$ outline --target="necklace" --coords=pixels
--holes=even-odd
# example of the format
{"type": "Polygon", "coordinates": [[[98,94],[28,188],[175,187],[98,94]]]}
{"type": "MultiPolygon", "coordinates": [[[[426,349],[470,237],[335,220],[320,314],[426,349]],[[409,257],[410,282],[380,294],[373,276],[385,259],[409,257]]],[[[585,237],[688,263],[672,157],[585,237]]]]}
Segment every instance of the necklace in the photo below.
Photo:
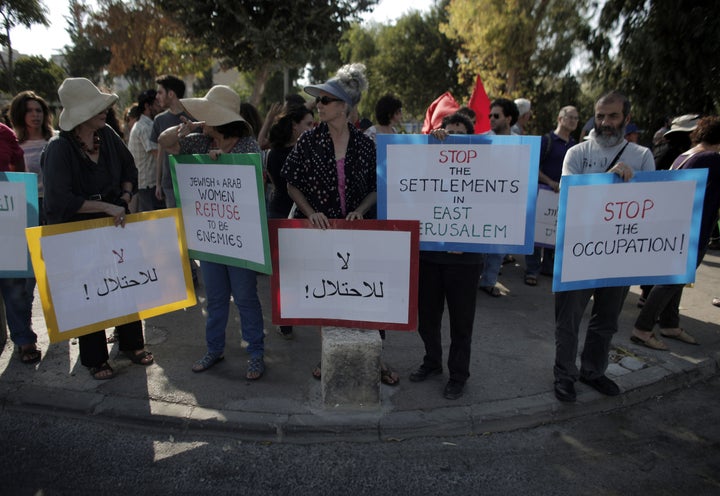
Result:
{"type": "Polygon", "coordinates": [[[89,147],[75,132],[74,136],[80,147],[82,151],[89,155],[92,155],[97,153],[100,147],[100,142],[101,142],[99,134],[95,131],[93,134],[92,143],[92,147],[89,147]]]}

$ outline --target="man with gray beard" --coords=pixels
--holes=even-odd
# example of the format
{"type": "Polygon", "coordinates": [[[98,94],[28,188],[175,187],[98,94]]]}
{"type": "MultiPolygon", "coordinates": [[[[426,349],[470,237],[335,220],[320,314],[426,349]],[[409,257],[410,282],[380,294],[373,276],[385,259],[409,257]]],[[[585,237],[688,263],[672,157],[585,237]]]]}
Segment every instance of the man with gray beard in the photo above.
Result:
{"type": "MultiPolygon", "coordinates": [[[[575,383],[578,379],[603,394],[613,396],[620,394],[619,387],[605,375],[608,363],[608,354],[612,338],[618,329],[618,319],[629,288],[625,286],[582,289],[555,293],[556,353],[554,369],[554,392],[559,401],[572,402],[576,401],[575,383]],[[576,364],[579,328],[583,313],[592,296],[593,304],[581,358],[581,366],[579,372],[576,364]]],[[[629,181],[636,171],[655,171],[653,156],[649,149],[626,141],[624,137],[626,127],[630,120],[630,102],[619,92],[610,92],[595,103],[595,126],[590,139],[569,149],[563,161],[563,175],[599,173],[615,173],[625,181],[629,181]]]]}

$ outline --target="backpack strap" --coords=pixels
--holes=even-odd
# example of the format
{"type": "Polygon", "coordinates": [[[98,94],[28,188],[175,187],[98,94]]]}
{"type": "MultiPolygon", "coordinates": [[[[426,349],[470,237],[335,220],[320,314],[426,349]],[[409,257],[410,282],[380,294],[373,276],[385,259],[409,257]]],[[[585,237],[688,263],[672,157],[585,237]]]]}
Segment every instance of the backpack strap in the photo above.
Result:
{"type": "Polygon", "coordinates": [[[542,153],[540,164],[543,164],[548,158],[552,149],[552,138],[551,133],[547,133],[543,135],[543,139],[545,139],[546,143],[546,145],[542,153]]]}

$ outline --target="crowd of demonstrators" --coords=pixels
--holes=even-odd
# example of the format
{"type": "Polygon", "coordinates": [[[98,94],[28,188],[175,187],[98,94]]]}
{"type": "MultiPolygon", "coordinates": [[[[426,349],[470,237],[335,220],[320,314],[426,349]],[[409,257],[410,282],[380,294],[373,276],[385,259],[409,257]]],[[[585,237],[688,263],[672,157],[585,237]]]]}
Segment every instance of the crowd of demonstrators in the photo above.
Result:
{"type": "MultiPolygon", "coordinates": [[[[248,344],[247,350],[249,357],[246,375],[247,380],[258,380],[265,372],[264,351],[264,330],[262,309],[257,292],[257,273],[249,269],[203,260],[200,265],[207,298],[206,342],[207,353],[192,365],[193,372],[204,372],[223,360],[231,295],[240,315],[242,336],[248,344]]],[[[214,160],[222,153],[259,153],[260,149],[252,130],[240,113],[240,97],[231,87],[220,85],[211,88],[204,98],[185,98],[179,102],[197,121],[182,116],[180,124],[166,129],[159,137],[159,145],[170,154],[209,154],[214,160]]]]}
{"type": "MultiPolygon", "coordinates": [[[[563,161],[568,150],[577,143],[571,135],[577,127],[579,119],[578,110],[573,106],[566,106],[560,109],[557,119],[557,125],[555,129],[541,138],[541,155],[539,165],[539,175],[538,182],[549,186],[555,193],[559,192],[563,161]]],[[[526,264],[524,280],[527,285],[536,286],[538,281],[538,274],[552,276],[554,263],[554,248],[536,246],[532,254],[526,255],[525,260],[526,264]]]]}
{"type": "MultiPolygon", "coordinates": [[[[470,376],[469,368],[476,302],[476,290],[480,277],[481,253],[463,252],[421,251],[419,263],[418,296],[418,333],[424,343],[425,353],[422,363],[408,378],[413,382],[419,382],[443,373],[442,331],[442,319],[446,302],[448,307],[450,326],[450,337],[451,341],[447,361],[449,379],[443,391],[444,398],[453,400],[462,397],[465,384],[470,376]]],[[[431,134],[441,141],[451,134],[474,134],[474,125],[464,114],[457,112],[444,118],[441,129],[434,130],[431,134]]]]}
{"type": "MultiPolygon", "coordinates": [[[[320,124],[301,136],[287,158],[280,174],[287,182],[287,189],[296,206],[296,217],[308,219],[312,225],[324,229],[330,228],[330,219],[360,220],[365,218],[376,204],[376,154],[374,142],[355,127],[353,114],[367,85],[364,64],[349,64],[340,68],[335,76],[324,83],[305,87],[304,91],[315,98],[320,124]]],[[[381,381],[394,386],[399,380],[398,375],[383,363],[381,370],[381,381]]],[[[319,379],[321,375],[321,362],[312,371],[314,377],[319,379]]]]}
{"type": "MultiPolygon", "coordinates": [[[[45,207],[48,224],[53,224],[111,216],[116,226],[124,227],[129,203],[137,187],[137,170],[132,156],[121,138],[106,122],[108,110],[119,99],[116,95],[101,92],[92,82],[84,78],[67,78],[60,87],[58,93],[63,108],[59,120],[60,134],[52,138],[46,147],[41,160],[45,186],[45,207]]],[[[108,362],[108,352],[104,329],[79,337],[81,363],[89,369],[92,376],[100,380],[113,378],[115,374],[108,362]]],[[[141,365],[148,365],[154,362],[152,354],[144,349],[143,329],[140,320],[116,326],[120,351],[134,363],[141,365]]]]}

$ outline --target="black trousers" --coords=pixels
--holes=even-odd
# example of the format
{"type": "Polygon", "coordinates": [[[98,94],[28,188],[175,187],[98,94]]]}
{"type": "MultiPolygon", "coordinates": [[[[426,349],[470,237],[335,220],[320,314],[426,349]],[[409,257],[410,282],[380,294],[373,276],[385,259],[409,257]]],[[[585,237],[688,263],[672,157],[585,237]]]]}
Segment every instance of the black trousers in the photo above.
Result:
{"type": "Polygon", "coordinates": [[[442,336],[441,331],[443,311],[447,301],[450,321],[450,333],[451,341],[447,363],[450,379],[463,383],[468,379],[474,318],[476,309],[477,289],[481,272],[479,264],[448,264],[434,263],[421,260],[419,265],[418,332],[425,345],[424,365],[429,368],[442,368],[442,336]]]}
{"type": "MultiPolygon", "coordinates": [[[[97,367],[108,361],[109,357],[105,330],[101,330],[90,334],[84,335],[79,337],[80,356],[81,364],[87,367],[97,367]]],[[[142,325],[142,321],[135,321],[130,323],[120,325],[115,328],[118,335],[118,342],[120,351],[132,351],[139,350],[144,348],[144,342],[142,325]]]]}

